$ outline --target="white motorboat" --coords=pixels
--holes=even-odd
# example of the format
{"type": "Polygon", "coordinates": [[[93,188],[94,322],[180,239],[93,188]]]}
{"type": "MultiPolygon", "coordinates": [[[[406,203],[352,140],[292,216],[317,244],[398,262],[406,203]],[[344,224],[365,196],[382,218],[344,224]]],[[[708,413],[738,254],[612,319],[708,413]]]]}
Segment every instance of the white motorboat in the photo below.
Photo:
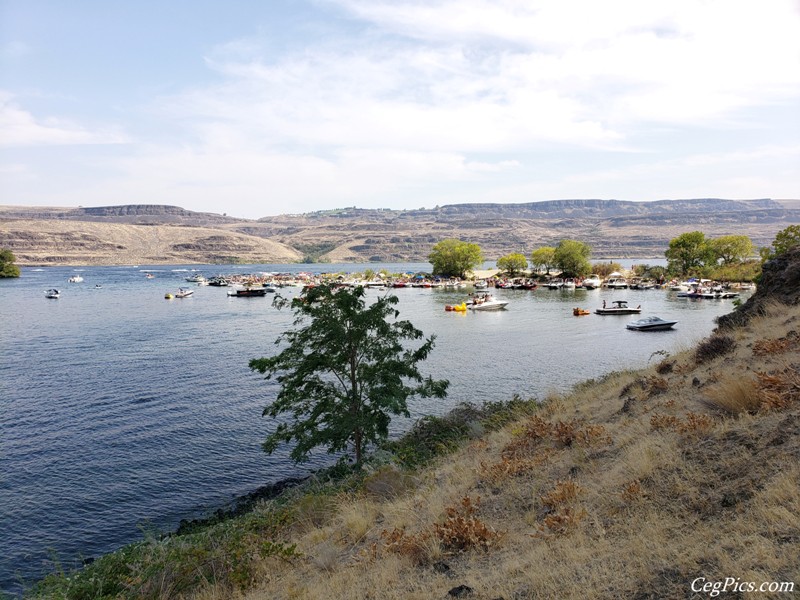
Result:
{"type": "Polygon", "coordinates": [[[83,277],[79,275],[73,275],[75,276],[71,276],[68,280],[69,283],[79,283],[84,281],[83,277]]]}
{"type": "Polygon", "coordinates": [[[625,325],[628,329],[640,331],[654,331],[671,329],[678,321],[674,321],[664,320],[657,316],[649,316],[632,322],[625,325]]]}
{"type": "Polygon", "coordinates": [[[185,278],[185,281],[192,283],[196,283],[201,284],[207,283],[207,279],[201,274],[200,275],[199,273],[185,278]]]}
{"type": "Polygon", "coordinates": [[[609,315],[618,314],[622,315],[631,314],[639,314],[641,311],[641,305],[635,308],[627,306],[627,301],[623,300],[612,301],[612,306],[607,306],[606,302],[603,303],[603,307],[595,310],[595,314],[602,315],[609,315]]]}
{"type": "Polygon", "coordinates": [[[189,297],[193,295],[194,291],[188,288],[183,288],[183,287],[179,289],[179,291],[175,294],[175,298],[185,298],[189,297]]]}
{"type": "Polygon", "coordinates": [[[626,289],[629,285],[627,280],[622,277],[611,277],[605,282],[604,287],[611,289],[626,289]]]}
{"type": "Polygon", "coordinates": [[[505,309],[509,302],[504,300],[498,300],[490,294],[486,294],[481,296],[476,296],[471,303],[467,304],[467,307],[472,310],[481,311],[489,311],[505,309]]]}
{"type": "Polygon", "coordinates": [[[45,291],[45,297],[51,299],[58,299],[60,296],[60,291],[57,289],[53,288],[45,291]]]}
{"type": "Polygon", "coordinates": [[[588,290],[600,288],[602,283],[601,278],[596,274],[592,274],[583,280],[582,284],[584,288],[588,290]]]}

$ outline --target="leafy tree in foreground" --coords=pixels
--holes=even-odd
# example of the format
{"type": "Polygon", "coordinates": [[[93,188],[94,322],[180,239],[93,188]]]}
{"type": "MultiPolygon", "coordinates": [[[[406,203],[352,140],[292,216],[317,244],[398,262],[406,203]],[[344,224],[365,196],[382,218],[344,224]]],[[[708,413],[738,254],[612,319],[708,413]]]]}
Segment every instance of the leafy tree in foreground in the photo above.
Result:
{"type": "Polygon", "coordinates": [[[554,264],[555,247],[543,246],[532,252],[531,259],[531,264],[535,269],[540,270],[541,268],[545,268],[548,275],[554,264]]]}
{"type": "MultiPolygon", "coordinates": [[[[291,304],[295,317],[292,329],[282,334],[275,343],[284,341],[288,344],[277,356],[250,360],[250,368],[277,380],[281,387],[275,401],[264,409],[263,415],[275,418],[285,413],[291,414],[291,422],[282,422],[263,444],[264,450],[271,454],[281,443],[297,442],[290,455],[297,463],[307,460],[311,449],[322,445],[331,453],[353,449],[356,464],[360,465],[367,445],[387,438],[391,415],[409,416],[406,399],[415,396],[445,398],[449,381],[422,377],[416,364],[427,358],[434,345],[434,335],[426,339],[414,349],[404,349],[403,340],[421,340],[424,334],[407,321],[398,320],[399,313],[394,307],[398,301],[397,296],[387,295],[366,306],[364,288],[344,289],[323,285],[308,290],[291,304]]],[[[289,302],[279,296],[275,302],[279,308],[289,302]]]]}
{"type": "Polygon", "coordinates": [[[16,258],[11,250],[5,249],[0,249],[0,278],[12,278],[21,276],[19,267],[15,264],[16,258]]]}
{"type": "Polygon", "coordinates": [[[513,253],[502,257],[497,260],[497,267],[508,274],[512,277],[517,276],[527,269],[528,264],[524,255],[520,253],[513,253]]]}
{"type": "Polygon", "coordinates": [[[772,248],[766,247],[762,248],[760,252],[763,260],[768,260],[777,256],[785,252],[794,246],[800,245],[800,225],[792,225],[777,233],[775,239],[772,243],[772,248]]]}
{"type": "Polygon", "coordinates": [[[465,278],[467,272],[474,269],[483,263],[483,257],[481,249],[478,245],[451,238],[440,241],[433,248],[428,258],[433,267],[433,274],[448,277],[456,277],[465,278]]]}
{"type": "Polygon", "coordinates": [[[561,240],[555,249],[554,258],[555,266],[561,271],[564,276],[571,277],[580,277],[590,274],[592,266],[588,259],[591,255],[591,247],[585,243],[574,240],[561,240]]]}

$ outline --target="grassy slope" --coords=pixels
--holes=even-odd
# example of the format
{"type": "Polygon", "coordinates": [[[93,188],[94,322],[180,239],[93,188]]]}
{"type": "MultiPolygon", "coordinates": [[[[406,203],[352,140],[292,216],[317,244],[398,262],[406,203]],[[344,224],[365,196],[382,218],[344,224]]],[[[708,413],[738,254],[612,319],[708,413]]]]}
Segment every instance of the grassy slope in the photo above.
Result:
{"type": "MultiPolygon", "coordinates": [[[[800,581],[797,553],[800,531],[800,372],[800,307],[778,307],[735,332],[719,348],[732,350],[718,355],[713,345],[668,358],[648,371],[613,374],[600,383],[589,382],[569,396],[549,399],[540,413],[480,439],[421,475],[420,484],[408,494],[388,502],[366,494],[343,497],[324,526],[297,523],[292,535],[306,558],[270,566],[251,598],[439,598],[461,583],[472,587],[477,598],[553,597],[689,597],[691,580],[702,575],[712,581],[734,576],[746,581],[800,581]],[[721,411],[713,402],[753,406],[782,397],[787,406],[736,416],[721,411]],[[459,553],[443,546],[459,527],[477,546],[459,553]],[[479,508],[461,520],[448,508],[459,507],[466,496],[479,508]],[[500,534],[495,539],[480,528],[481,522],[500,534]],[[404,536],[380,534],[403,528],[404,536]],[[758,374],[772,373],[774,381],[758,374]]],[[[200,598],[223,598],[228,592],[211,589],[200,598]]]]}
{"type": "MultiPolygon", "coordinates": [[[[474,598],[540,598],[573,597],[690,598],[690,583],[699,576],[714,581],[736,576],[743,581],[793,581],[800,585],[800,395],[800,307],[770,304],[765,315],[642,371],[613,373],[602,380],[583,383],[571,395],[548,397],[536,413],[473,439],[455,452],[414,473],[382,466],[360,483],[317,489],[260,505],[253,513],[192,536],[144,542],[136,559],[128,560],[124,587],[131,597],[173,597],[181,590],[200,600],[227,598],[381,599],[446,597],[449,590],[463,584],[474,589],[474,598]],[[141,556],[161,557],[148,564],[141,556]]],[[[56,577],[42,594],[61,597],[69,584],[56,577]]],[[[101,563],[93,577],[104,577],[101,563]]]]}

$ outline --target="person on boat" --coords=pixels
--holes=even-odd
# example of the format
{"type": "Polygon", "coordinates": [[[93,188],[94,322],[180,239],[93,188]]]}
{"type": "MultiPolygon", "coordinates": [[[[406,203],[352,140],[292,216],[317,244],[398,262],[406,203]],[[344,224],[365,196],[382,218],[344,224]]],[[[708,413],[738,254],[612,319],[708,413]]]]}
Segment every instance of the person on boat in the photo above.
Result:
{"type": "Polygon", "coordinates": [[[603,300],[603,307],[605,310],[606,306],[606,300],[603,300]]]}

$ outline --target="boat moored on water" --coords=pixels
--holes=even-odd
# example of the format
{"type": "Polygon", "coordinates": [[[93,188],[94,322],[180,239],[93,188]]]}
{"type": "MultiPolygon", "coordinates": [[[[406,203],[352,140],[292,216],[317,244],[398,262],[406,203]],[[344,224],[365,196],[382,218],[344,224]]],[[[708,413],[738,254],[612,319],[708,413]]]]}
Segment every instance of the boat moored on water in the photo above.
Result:
{"type": "Polygon", "coordinates": [[[616,314],[620,315],[635,314],[641,313],[641,305],[634,308],[627,305],[627,301],[623,300],[617,300],[612,302],[610,307],[604,300],[602,308],[595,309],[595,313],[599,315],[612,315],[616,314]]]}
{"type": "Polygon", "coordinates": [[[227,295],[230,297],[262,297],[266,296],[268,289],[264,287],[244,286],[232,290],[228,290],[227,295]]]}
{"type": "Polygon", "coordinates": [[[53,289],[46,290],[45,293],[45,297],[51,299],[58,299],[60,296],[60,292],[58,289],[52,288],[53,289]]]}
{"type": "Polygon", "coordinates": [[[582,282],[583,287],[588,290],[600,288],[602,283],[601,279],[600,279],[599,275],[595,274],[591,274],[589,277],[585,278],[582,282]]]}
{"type": "Polygon", "coordinates": [[[509,303],[508,301],[496,299],[492,294],[484,294],[473,298],[472,303],[468,303],[467,306],[470,310],[479,311],[487,311],[500,310],[504,309],[509,303]]]}
{"type": "Polygon", "coordinates": [[[649,316],[629,323],[625,326],[628,329],[640,331],[661,331],[670,329],[678,322],[676,321],[665,320],[657,316],[649,316]]]}
{"type": "Polygon", "coordinates": [[[175,293],[175,298],[185,298],[189,297],[193,295],[194,291],[188,288],[181,287],[177,293],[175,293]]]}

